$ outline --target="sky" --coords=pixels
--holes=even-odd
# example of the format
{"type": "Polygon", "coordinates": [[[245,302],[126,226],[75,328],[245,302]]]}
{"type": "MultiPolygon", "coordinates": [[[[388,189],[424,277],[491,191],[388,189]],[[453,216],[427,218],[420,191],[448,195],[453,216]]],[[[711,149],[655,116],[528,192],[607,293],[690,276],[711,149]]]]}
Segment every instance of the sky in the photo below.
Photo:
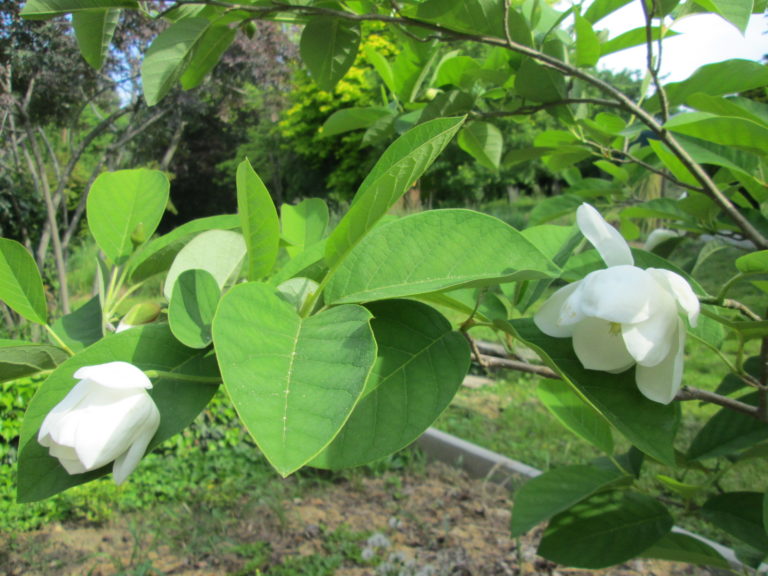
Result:
{"type": "MultiPolygon", "coordinates": [[[[675,22],[672,29],[682,35],[664,40],[661,73],[664,82],[683,80],[704,64],[735,58],[742,58],[760,61],[768,51],[768,16],[757,14],[752,15],[745,37],[731,24],[714,14],[704,14],[685,17],[675,22]]],[[[645,21],[640,2],[632,2],[625,7],[597,23],[595,29],[609,29],[612,38],[625,31],[642,26],[645,21]]],[[[646,60],[645,45],[612,54],[600,59],[600,67],[618,71],[624,69],[644,69],[646,60]]]]}

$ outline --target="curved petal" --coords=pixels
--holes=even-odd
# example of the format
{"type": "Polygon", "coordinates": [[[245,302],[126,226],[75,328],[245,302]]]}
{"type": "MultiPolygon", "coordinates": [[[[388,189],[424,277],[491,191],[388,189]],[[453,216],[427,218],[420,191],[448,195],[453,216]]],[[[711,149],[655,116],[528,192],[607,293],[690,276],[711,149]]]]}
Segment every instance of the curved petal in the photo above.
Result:
{"type": "Polygon", "coordinates": [[[636,369],[636,383],[641,393],[647,398],[658,403],[669,404],[675,397],[681,385],[682,381],[684,358],[685,328],[682,321],[678,317],[676,331],[673,337],[673,343],[667,356],[662,362],[653,366],[638,365],[636,369]]]}
{"type": "Polygon", "coordinates": [[[145,391],[123,397],[108,403],[105,398],[92,398],[92,402],[78,427],[76,441],[74,447],[81,462],[90,470],[100,467],[112,461],[129,449],[154,403],[145,391]]]}
{"type": "Polygon", "coordinates": [[[581,282],[574,282],[563,287],[556,291],[542,306],[534,316],[533,320],[537,327],[544,333],[552,337],[570,337],[573,332],[573,321],[563,323],[564,313],[567,318],[568,311],[564,310],[564,305],[566,301],[578,287],[581,282]]]}
{"type": "Polygon", "coordinates": [[[676,331],[679,320],[675,303],[672,297],[665,292],[661,292],[652,304],[653,313],[647,320],[638,323],[622,325],[622,337],[629,353],[638,363],[644,366],[653,366],[660,363],[665,359],[677,336],[676,331]]]}
{"type": "Polygon", "coordinates": [[[577,223],[582,233],[597,250],[608,267],[622,265],[633,265],[634,261],[628,244],[617,230],[605,221],[597,210],[589,204],[584,203],[577,210],[577,223]]]}
{"type": "Polygon", "coordinates": [[[92,380],[102,386],[118,389],[134,389],[138,388],[151,389],[152,385],[148,377],[137,367],[127,362],[117,361],[98,365],[82,367],[75,372],[74,377],[77,378],[92,380]]]}
{"type": "Polygon", "coordinates": [[[632,366],[635,362],[627,350],[620,332],[613,329],[611,323],[599,319],[587,318],[574,327],[573,342],[574,350],[584,368],[615,373],[622,372],[632,366]]]}
{"type": "Polygon", "coordinates": [[[621,324],[643,322],[653,314],[652,302],[661,290],[658,284],[642,269],[632,266],[615,266],[610,268],[589,273],[582,281],[583,287],[579,294],[580,298],[578,305],[583,316],[597,318],[621,324]]]}
{"type": "Polygon", "coordinates": [[[687,280],[672,271],[661,269],[650,268],[646,271],[674,297],[677,303],[686,313],[690,324],[695,327],[700,310],[700,304],[698,299],[687,280]]]}
{"type": "Polygon", "coordinates": [[[153,401],[144,422],[141,425],[140,430],[128,450],[118,457],[116,459],[113,466],[113,479],[117,485],[122,484],[130,473],[136,468],[144,455],[151,440],[154,436],[160,424],[160,413],[153,401]]]}
{"type": "Polygon", "coordinates": [[[87,381],[81,381],[76,383],[66,396],[47,414],[38,433],[38,442],[45,446],[44,439],[51,436],[53,430],[59,427],[62,417],[77,406],[80,401],[84,399],[91,389],[91,384],[87,381]]]}
{"type": "Polygon", "coordinates": [[[49,450],[49,454],[53,457],[57,458],[61,464],[69,474],[75,474],[82,473],[87,471],[86,467],[79,460],[74,449],[67,446],[62,446],[54,444],[49,450]]]}

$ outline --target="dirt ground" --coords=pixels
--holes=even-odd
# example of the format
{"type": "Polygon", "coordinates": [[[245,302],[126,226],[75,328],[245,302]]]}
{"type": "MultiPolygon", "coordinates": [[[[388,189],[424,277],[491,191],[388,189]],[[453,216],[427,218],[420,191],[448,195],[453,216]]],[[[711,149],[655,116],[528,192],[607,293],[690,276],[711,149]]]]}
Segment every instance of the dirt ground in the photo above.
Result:
{"type": "Polygon", "coordinates": [[[454,468],[436,463],[427,465],[426,475],[361,477],[322,486],[302,498],[270,504],[248,502],[247,496],[216,538],[222,542],[218,552],[204,553],[172,538],[160,536],[163,530],[136,531],[136,518],[121,518],[104,527],[57,525],[38,532],[14,536],[0,536],[0,576],[43,575],[157,575],[200,576],[292,574],[354,576],[469,576],[524,575],[583,576],[594,573],[605,576],[654,576],[711,575],[707,569],[663,562],[636,561],[620,567],[599,571],[584,571],[555,566],[535,555],[537,530],[517,543],[509,537],[510,503],[507,488],[480,480],[473,480],[454,468]],[[322,557],[330,553],[334,542],[344,561],[323,566],[322,557]],[[299,558],[321,560],[314,563],[295,561],[299,558]]]}

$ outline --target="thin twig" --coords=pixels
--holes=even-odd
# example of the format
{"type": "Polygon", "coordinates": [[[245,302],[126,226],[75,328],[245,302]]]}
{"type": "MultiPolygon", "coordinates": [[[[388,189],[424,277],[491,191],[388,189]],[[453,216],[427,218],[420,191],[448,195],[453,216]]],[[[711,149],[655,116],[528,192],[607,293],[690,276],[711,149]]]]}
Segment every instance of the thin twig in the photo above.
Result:
{"type": "Polygon", "coordinates": [[[699,400],[715,404],[747,415],[762,421],[766,421],[766,418],[761,415],[758,408],[740,401],[708,391],[687,386],[683,386],[674,399],[681,401],[699,400]]]}
{"type": "Polygon", "coordinates": [[[526,362],[506,358],[502,358],[480,354],[473,354],[479,363],[484,366],[491,367],[500,367],[541,376],[550,379],[562,379],[558,374],[546,366],[530,364],[526,362]]]}

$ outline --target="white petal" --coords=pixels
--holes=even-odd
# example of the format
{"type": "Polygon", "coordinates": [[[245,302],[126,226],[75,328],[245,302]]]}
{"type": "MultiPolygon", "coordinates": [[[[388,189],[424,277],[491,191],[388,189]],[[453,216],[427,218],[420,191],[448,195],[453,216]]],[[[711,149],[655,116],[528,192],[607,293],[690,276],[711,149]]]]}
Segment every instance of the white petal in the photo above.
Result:
{"type": "Polygon", "coordinates": [[[680,238],[680,233],[673,230],[659,228],[652,231],[647,238],[644,244],[644,250],[651,252],[658,246],[663,243],[674,238],[680,238]]]}
{"type": "Polygon", "coordinates": [[[574,351],[584,367],[588,369],[617,373],[626,370],[634,364],[634,360],[627,350],[620,333],[612,329],[611,323],[597,319],[587,318],[574,327],[573,341],[574,351]]]}
{"type": "Polygon", "coordinates": [[[646,272],[650,273],[659,284],[663,286],[673,295],[676,300],[678,305],[684,310],[688,317],[690,325],[695,327],[700,310],[700,304],[698,299],[688,282],[681,276],[669,270],[649,268],[646,272]]]}
{"type": "Polygon", "coordinates": [[[63,415],[72,409],[86,396],[90,389],[90,384],[86,381],[81,381],[76,383],[66,396],[47,414],[42,424],[38,434],[38,441],[45,446],[48,444],[43,444],[43,438],[51,436],[51,430],[57,427],[63,415]]]}
{"type": "Polygon", "coordinates": [[[676,324],[678,324],[669,353],[663,361],[653,367],[638,365],[636,369],[636,381],[639,391],[650,400],[664,404],[669,404],[675,397],[681,385],[682,380],[684,357],[685,328],[682,322],[679,318],[676,324]]]}
{"type": "Polygon", "coordinates": [[[154,436],[160,424],[160,414],[153,401],[152,406],[152,410],[149,411],[145,420],[142,424],[139,432],[129,449],[115,460],[113,468],[113,479],[117,485],[122,484],[130,473],[136,468],[144,454],[151,440],[154,436]]]}
{"type": "Polygon", "coordinates": [[[642,269],[632,266],[615,266],[610,268],[589,273],[582,281],[583,287],[579,294],[580,300],[578,304],[584,316],[597,318],[621,324],[641,322],[648,319],[653,312],[651,302],[661,289],[656,281],[642,269]]]}
{"type": "Polygon", "coordinates": [[[75,378],[88,379],[94,381],[103,386],[111,388],[116,388],[131,389],[135,388],[152,389],[152,384],[148,377],[137,367],[127,362],[117,361],[98,365],[82,367],[74,373],[75,378]]]}
{"type": "Polygon", "coordinates": [[[593,246],[597,249],[607,266],[632,265],[634,261],[628,244],[617,230],[605,221],[597,210],[589,204],[584,203],[577,210],[577,223],[582,233],[593,246]]]}
{"type": "Polygon", "coordinates": [[[653,311],[652,315],[645,321],[633,324],[622,324],[622,336],[628,351],[637,363],[647,366],[653,366],[663,361],[667,356],[677,337],[677,325],[679,320],[675,303],[672,297],[666,292],[660,292],[651,304],[653,311]]]}
{"type": "Polygon", "coordinates": [[[141,391],[107,403],[106,398],[89,397],[93,403],[89,405],[87,413],[78,427],[75,448],[79,458],[89,470],[98,468],[114,460],[129,448],[154,404],[149,395],[141,391]]]}
{"type": "Polygon", "coordinates": [[[564,304],[571,294],[577,289],[580,282],[574,282],[563,287],[556,291],[542,306],[534,316],[534,322],[539,329],[544,333],[553,337],[570,337],[573,332],[573,319],[563,325],[563,315],[568,313],[564,308],[564,304]]]}

